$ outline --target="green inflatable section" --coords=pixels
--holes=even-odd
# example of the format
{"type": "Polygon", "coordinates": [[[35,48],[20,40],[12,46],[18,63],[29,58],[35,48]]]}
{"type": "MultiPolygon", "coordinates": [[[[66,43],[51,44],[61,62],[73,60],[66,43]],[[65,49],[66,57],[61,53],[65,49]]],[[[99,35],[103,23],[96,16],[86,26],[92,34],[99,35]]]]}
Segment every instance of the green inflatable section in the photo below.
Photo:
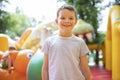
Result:
{"type": "Polygon", "coordinates": [[[41,72],[42,70],[43,58],[43,54],[39,49],[32,57],[30,60],[29,65],[28,63],[27,74],[27,80],[42,80],[41,72]]]}

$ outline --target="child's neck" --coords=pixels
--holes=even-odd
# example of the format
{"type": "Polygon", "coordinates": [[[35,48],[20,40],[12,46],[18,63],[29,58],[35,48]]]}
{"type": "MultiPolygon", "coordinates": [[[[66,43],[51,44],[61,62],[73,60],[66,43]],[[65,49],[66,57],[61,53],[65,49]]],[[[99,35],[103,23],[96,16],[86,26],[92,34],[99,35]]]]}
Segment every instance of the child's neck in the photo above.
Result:
{"type": "Polygon", "coordinates": [[[64,33],[59,33],[59,36],[64,37],[71,37],[72,35],[72,33],[68,34],[64,33]]]}

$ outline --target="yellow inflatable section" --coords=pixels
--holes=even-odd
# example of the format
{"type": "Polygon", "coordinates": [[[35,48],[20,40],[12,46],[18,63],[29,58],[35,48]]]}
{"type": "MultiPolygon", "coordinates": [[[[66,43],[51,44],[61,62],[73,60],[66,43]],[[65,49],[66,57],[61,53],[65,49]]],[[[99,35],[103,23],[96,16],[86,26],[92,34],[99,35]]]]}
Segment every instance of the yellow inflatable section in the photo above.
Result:
{"type": "Polygon", "coordinates": [[[107,30],[105,42],[105,65],[106,69],[111,70],[112,70],[112,80],[120,80],[120,5],[115,5],[113,6],[112,6],[109,12],[108,21],[107,30]]]}
{"type": "Polygon", "coordinates": [[[4,52],[8,50],[9,49],[9,45],[8,38],[6,35],[2,34],[0,34],[0,51],[3,51],[4,52]]]}
{"type": "Polygon", "coordinates": [[[34,30],[32,28],[28,28],[28,30],[27,28],[23,34],[22,34],[20,38],[16,43],[16,47],[18,50],[22,48],[21,47],[24,43],[25,41],[29,36],[32,32],[34,30]]]}

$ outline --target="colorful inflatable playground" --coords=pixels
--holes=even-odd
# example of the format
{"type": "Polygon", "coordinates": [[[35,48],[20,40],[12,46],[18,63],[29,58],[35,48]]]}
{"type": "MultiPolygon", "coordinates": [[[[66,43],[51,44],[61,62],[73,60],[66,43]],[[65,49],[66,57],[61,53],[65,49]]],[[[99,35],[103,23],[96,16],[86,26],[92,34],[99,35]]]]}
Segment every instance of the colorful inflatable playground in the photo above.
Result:
{"type": "MultiPolygon", "coordinates": [[[[0,80],[42,80],[41,75],[41,71],[43,60],[43,54],[41,51],[42,45],[45,40],[46,39],[50,36],[57,34],[58,30],[56,25],[55,22],[51,22],[47,23],[43,23],[39,25],[40,26],[34,28],[30,28],[26,29],[19,39],[16,41],[12,41],[8,36],[4,34],[0,34],[0,80]]],[[[95,80],[120,80],[120,57],[120,15],[120,5],[116,5],[112,6],[109,12],[108,19],[106,35],[104,41],[104,43],[100,45],[98,44],[88,44],[88,46],[91,51],[94,50],[98,50],[96,51],[102,50],[104,69],[112,72],[111,77],[111,79],[102,79],[99,77],[98,77],[99,79],[92,79],[95,80]]],[[[92,25],[80,19],[78,19],[78,21],[74,29],[73,30],[73,34],[84,39],[84,40],[89,42],[93,42],[93,40],[94,30],[92,25]]],[[[91,70],[97,70],[97,68],[95,68],[91,70]]],[[[94,76],[96,75],[91,75],[94,76]]]]}

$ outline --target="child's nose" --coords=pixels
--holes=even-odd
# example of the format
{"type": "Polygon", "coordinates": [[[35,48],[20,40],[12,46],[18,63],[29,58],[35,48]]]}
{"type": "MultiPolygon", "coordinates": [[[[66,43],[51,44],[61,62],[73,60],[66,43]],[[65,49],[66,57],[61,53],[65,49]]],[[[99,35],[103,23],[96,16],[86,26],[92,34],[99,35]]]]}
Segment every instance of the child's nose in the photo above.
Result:
{"type": "Polygon", "coordinates": [[[66,19],[65,22],[67,22],[67,23],[71,21],[68,19],[66,19]]]}

